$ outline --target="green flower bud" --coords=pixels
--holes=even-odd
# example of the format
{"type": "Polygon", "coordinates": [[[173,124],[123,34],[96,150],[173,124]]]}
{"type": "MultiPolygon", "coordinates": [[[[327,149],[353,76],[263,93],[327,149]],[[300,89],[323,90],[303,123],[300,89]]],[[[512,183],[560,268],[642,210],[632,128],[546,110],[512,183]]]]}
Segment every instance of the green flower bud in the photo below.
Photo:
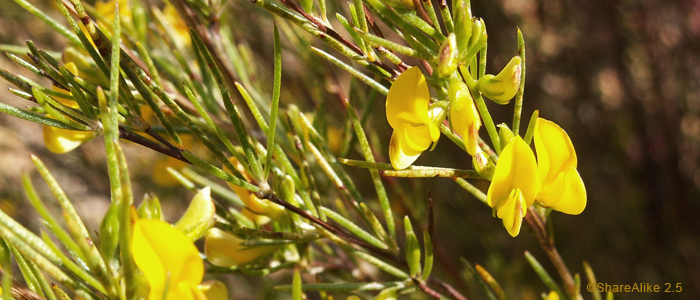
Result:
{"type": "Polygon", "coordinates": [[[464,54],[468,51],[469,45],[470,40],[472,35],[472,29],[474,22],[472,19],[471,12],[466,2],[462,1],[459,1],[455,3],[454,11],[455,11],[454,19],[455,17],[454,31],[456,35],[457,39],[457,47],[460,54],[464,54]]]}
{"type": "Polygon", "coordinates": [[[416,236],[413,230],[412,225],[407,215],[404,219],[404,225],[406,237],[405,248],[405,252],[406,260],[408,264],[411,276],[414,277],[420,274],[421,270],[421,261],[420,263],[421,252],[419,244],[416,236]]]}
{"type": "Polygon", "coordinates": [[[486,43],[487,39],[487,34],[485,24],[482,19],[478,18],[479,19],[471,19],[471,31],[470,36],[468,39],[468,43],[461,41],[462,45],[468,44],[465,46],[461,46],[459,50],[460,60],[464,62],[468,62],[472,60],[479,51],[483,48],[486,43]]]}
{"type": "Polygon", "coordinates": [[[508,104],[510,100],[514,97],[520,85],[521,73],[521,58],[518,56],[514,56],[498,75],[494,75],[488,74],[480,78],[477,82],[477,88],[483,95],[495,102],[502,105],[508,104]]]}
{"type": "Polygon", "coordinates": [[[451,33],[441,47],[439,53],[438,63],[437,70],[437,74],[439,78],[445,78],[449,76],[455,72],[459,64],[457,57],[458,52],[457,39],[455,34],[451,33]]]}
{"type": "Polygon", "coordinates": [[[194,241],[203,236],[205,232],[213,226],[215,219],[215,206],[211,196],[210,187],[206,187],[202,189],[195,195],[186,211],[179,221],[174,225],[194,241]]]}
{"type": "Polygon", "coordinates": [[[99,228],[99,238],[100,236],[99,246],[100,252],[105,259],[110,260],[114,257],[115,252],[119,242],[119,232],[120,228],[119,215],[119,206],[112,203],[104,216],[99,228]]]}
{"type": "Polygon", "coordinates": [[[488,180],[492,180],[495,169],[495,164],[491,159],[486,153],[482,151],[478,151],[473,157],[472,162],[474,168],[481,177],[488,180]]]}
{"type": "Polygon", "coordinates": [[[142,202],[137,209],[137,214],[140,219],[155,219],[162,220],[162,212],[160,203],[158,197],[154,194],[146,194],[142,202]]]}
{"type": "Polygon", "coordinates": [[[513,132],[509,129],[507,125],[502,123],[502,124],[497,125],[499,128],[499,136],[501,143],[501,151],[514,137],[514,136],[513,132]]]}

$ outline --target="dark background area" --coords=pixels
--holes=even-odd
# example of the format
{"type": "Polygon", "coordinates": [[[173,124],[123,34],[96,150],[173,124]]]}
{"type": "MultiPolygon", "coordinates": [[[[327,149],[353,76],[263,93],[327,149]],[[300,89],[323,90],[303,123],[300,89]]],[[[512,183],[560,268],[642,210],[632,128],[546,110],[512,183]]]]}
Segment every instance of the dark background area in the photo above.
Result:
{"type": "MultiPolygon", "coordinates": [[[[616,284],[648,283],[660,285],[682,283],[683,291],[679,294],[615,294],[619,299],[694,299],[700,296],[700,187],[700,0],[626,0],[596,1],[545,0],[472,0],[473,14],[484,19],[489,32],[489,73],[496,73],[517,51],[515,26],[520,27],[526,37],[527,71],[524,111],[525,121],[536,108],[542,117],[556,122],[568,132],[576,148],[580,173],[587,187],[589,205],[579,217],[552,213],[557,246],[569,268],[584,278],[582,262],[587,260],[601,283],[616,284]]],[[[459,272],[459,256],[488,269],[512,297],[535,299],[546,289],[527,264],[522,253],[528,249],[554,276],[555,271],[527,228],[514,240],[503,230],[501,222],[491,216],[490,210],[448,179],[410,180],[397,180],[417,196],[404,206],[423,208],[429,189],[436,206],[436,245],[442,249],[437,273],[459,272]]],[[[19,182],[22,170],[34,173],[27,152],[39,154],[64,183],[74,185],[72,197],[85,199],[83,211],[99,219],[109,196],[106,173],[100,156],[100,142],[90,143],[67,155],[56,156],[43,149],[40,126],[0,114],[0,207],[16,210],[20,219],[26,204],[19,182]]],[[[47,33],[47,27],[8,0],[2,0],[3,8],[0,12],[0,43],[21,43],[29,37],[47,49],[60,50],[62,41],[47,33]]],[[[456,148],[444,139],[433,153],[423,155],[417,164],[469,168],[469,159],[455,163],[456,148]]],[[[512,122],[512,106],[490,106],[496,122],[512,122]]],[[[133,170],[147,165],[149,158],[133,151],[133,170]]],[[[0,95],[1,102],[26,105],[4,90],[0,95]]],[[[258,67],[261,72],[271,72],[270,56],[264,51],[258,57],[269,62],[258,67]]],[[[251,32],[249,44],[267,49],[272,39],[254,40],[251,32]]],[[[285,65],[285,79],[298,76],[295,64],[285,65]]],[[[181,189],[159,191],[177,197],[190,198],[181,189]]],[[[12,71],[19,69],[7,59],[1,58],[0,65],[12,71]]],[[[477,291],[471,291],[472,299],[484,297],[477,291]]],[[[250,7],[248,0],[234,6],[250,7]]],[[[371,183],[367,180],[367,194],[371,194],[371,183]]],[[[381,98],[376,105],[383,111],[381,98]]]]}

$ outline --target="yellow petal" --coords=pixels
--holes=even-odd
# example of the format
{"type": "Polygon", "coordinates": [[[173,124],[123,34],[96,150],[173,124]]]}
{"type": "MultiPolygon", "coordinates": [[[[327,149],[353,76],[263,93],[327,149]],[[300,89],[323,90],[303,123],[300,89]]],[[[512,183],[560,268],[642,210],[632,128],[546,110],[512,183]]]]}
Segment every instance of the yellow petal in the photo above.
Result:
{"type": "Polygon", "coordinates": [[[191,45],[191,39],[189,35],[189,30],[188,26],[180,16],[177,11],[172,5],[168,3],[163,10],[163,14],[168,22],[174,30],[175,36],[179,42],[183,45],[187,47],[191,45]]]}
{"type": "Polygon", "coordinates": [[[451,102],[450,103],[449,119],[453,130],[461,136],[464,141],[468,153],[473,156],[475,155],[478,142],[478,131],[481,125],[481,120],[473,100],[466,85],[460,80],[456,80],[451,82],[449,94],[451,102]]]}
{"type": "Polygon", "coordinates": [[[180,170],[188,164],[172,157],[166,157],[166,158],[159,160],[154,164],[151,172],[152,180],[158,185],[162,187],[172,187],[179,186],[180,182],[173,176],[167,171],[167,168],[171,168],[176,170],[180,170]]]}
{"type": "Polygon", "coordinates": [[[428,123],[428,109],[430,98],[428,86],[422,73],[418,67],[413,67],[400,74],[392,85],[389,91],[386,102],[386,113],[387,119],[392,128],[396,129],[402,124],[406,123],[418,126],[428,123]]]}
{"type": "Polygon", "coordinates": [[[503,150],[496,165],[492,181],[487,194],[488,204],[492,207],[498,207],[509,197],[513,190],[518,189],[520,190],[527,207],[533,204],[538,188],[537,163],[533,152],[527,144],[523,141],[521,137],[516,136],[503,150]]]}
{"type": "Polygon", "coordinates": [[[477,87],[482,94],[497,103],[503,105],[508,103],[515,95],[519,87],[521,78],[521,58],[515,55],[498,75],[486,75],[481,77],[477,82],[477,87]]]}
{"type": "Polygon", "coordinates": [[[555,180],[559,173],[569,169],[577,167],[577,159],[574,147],[567,133],[555,123],[538,117],[535,130],[534,139],[538,162],[538,173],[542,181],[543,187],[555,180]]]}
{"type": "MultiPolygon", "coordinates": [[[[255,196],[248,190],[242,187],[227,182],[228,186],[237,194],[245,206],[251,211],[256,214],[268,216],[273,219],[277,219],[281,216],[285,214],[283,207],[268,200],[260,199],[255,196]]],[[[230,157],[229,160],[244,177],[247,181],[251,180],[242,164],[234,157],[230,157]]],[[[224,171],[229,172],[228,170],[224,165],[224,171]]]]}
{"type": "Polygon", "coordinates": [[[168,223],[153,219],[140,219],[135,222],[132,243],[132,250],[135,263],[144,274],[150,285],[149,299],[163,299],[163,293],[167,292],[167,299],[177,299],[188,286],[195,286],[201,282],[204,274],[204,266],[197,249],[188,237],[168,223]],[[166,292],[166,282],[168,290],[166,292]]]}
{"type": "Polygon", "coordinates": [[[91,131],[80,131],[64,129],[43,125],[43,132],[44,142],[48,150],[55,153],[61,154],[69,152],[91,139],[96,135],[91,131]]]}
{"type": "Polygon", "coordinates": [[[215,266],[225,267],[229,267],[246,264],[268,255],[272,253],[278,247],[272,246],[266,246],[249,248],[240,244],[245,241],[231,233],[226,232],[216,228],[211,228],[205,235],[205,239],[204,250],[208,261],[215,266]]]}
{"type": "Polygon", "coordinates": [[[517,188],[512,191],[504,202],[497,210],[497,217],[501,219],[505,228],[512,237],[514,237],[518,235],[520,231],[523,219],[527,211],[527,207],[526,202],[520,189],[517,188]]]}
{"type": "Polygon", "coordinates": [[[417,127],[414,127],[409,124],[403,124],[393,131],[389,148],[389,156],[393,167],[398,170],[404,169],[411,165],[420,155],[424,151],[428,149],[432,141],[430,126],[428,124],[417,127]]]}
{"type": "Polygon", "coordinates": [[[587,201],[587,197],[584,184],[577,170],[571,167],[569,170],[560,173],[554,181],[548,185],[544,186],[536,198],[545,206],[551,207],[553,209],[567,214],[578,215],[585,209],[587,201]]]}

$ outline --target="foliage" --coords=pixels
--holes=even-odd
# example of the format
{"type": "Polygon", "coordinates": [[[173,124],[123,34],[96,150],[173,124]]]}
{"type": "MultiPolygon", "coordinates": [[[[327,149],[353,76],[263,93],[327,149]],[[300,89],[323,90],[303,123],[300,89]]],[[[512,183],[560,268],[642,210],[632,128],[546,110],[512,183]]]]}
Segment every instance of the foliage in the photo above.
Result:
{"type": "MultiPolygon", "coordinates": [[[[55,1],[68,27],[24,0],[14,0],[68,40],[60,56],[40,49],[29,40],[26,48],[4,47],[9,57],[29,71],[52,82],[50,88],[2,69],[0,75],[15,86],[10,92],[33,103],[27,110],[0,103],[1,112],[44,125],[44,138],[50,151],[63,154],[100,135],[104,139],[112,201],[96,236],[91,235],[65,193],[38,157],[31,157],[62,209],[63,224],[46,209],[28,176],[23,177],[24,190],[48,229],[39,237],[4,213],[0,213],[4,297],[54,299],[226,299],[230,292],[217,280],[203,281],[203,263],[193,243],[202,239],[207,274],[240,273],[257,277],[293,269],[291,284],[274,286],[278,291],[290,291],[294,300],[316,290],[324,297],[393,299],[410,295],[464,300],[466,290],[434,275],[433,220],[432,199],[427,202],[428,230],[413,230],[420,221],[392,206],[394,199],[409,196],[392,178],[449,177],[478,200],[490,206],[513,238],[519,234],[523,220],[529,225],[560,276],[562,288],[529,252],[524,256],[548,288],[543,297],[581,299],[579,274],[572,275],[555,248],[549,215],[552,210],[577,215],[586,207],[586,191],[578,171],[575,150],[565,130],[534,112],[521,137],[525,60],[524,38],[518,29],[518,54],[496,74],[486,74],[487,33],[484,20],[472,16],[470,1],[445,2],[356,0],[347,2],[347,7],[321,1],[262,0],[232,4],[214,0],[173,0],[161,9],[126,0],[89,5],[78,0],[55,1]],[[172,176],[187,189],[198,191],[182,218],[173,225],[164,222],[159,198],[148,196],[136,208],[127,163],[120,140],[127,140],[170,157],[170,166],[152,176],[172,176]],[[273,61],[271,79],[252,60],[252,50],[232,36],[240,15],[255,10],[253,4],[273,16],[273,49],[265,49],[273,61]],[[464,160],[471,158],[473,170],[413,165],[422,153],[435,148],[442,134],[461,149],[464,160]],[[317,83],[340,81],[326,63],[350,74],[350,95],[328,94],[317,83]],[[282,76],[284,52],[306,65],[309,76],[298,82],[282,76]],[[513,104],[513,122],[496,124],[490,114],[487,99],[498,105],[513,104]],[[12,258],[21,270],[24,283],[12,282],[12,258]],[[369,171],[374,192],[357,187],[369,171]],[[385,95],[385,114],[375,113],[374,102],[385,95]],[[492,182],[486,193],[471,183],[476,181],[492,182]],[[314,104],[316,113],[306,113],[305,96],[314,104]],[[489,140],[482,139],[478,131],[484,126],[489,140]],[[393,131],[390,138],[383,131],[387,122],[393,131]],[[537,158],[529,145],[534,138],[537,158]],[[323,46],[316,45],[309,37],[320,39],[323,46]],[[328,11],[338,11],[331,22],[328,11]]],[[[484,267],[462,260],[467,282],[476,283],[487,298],[504,299],[506,291],[484,267]]],[[[587,280],[595,282],[592,270],[586,266],[587,280]]]]}

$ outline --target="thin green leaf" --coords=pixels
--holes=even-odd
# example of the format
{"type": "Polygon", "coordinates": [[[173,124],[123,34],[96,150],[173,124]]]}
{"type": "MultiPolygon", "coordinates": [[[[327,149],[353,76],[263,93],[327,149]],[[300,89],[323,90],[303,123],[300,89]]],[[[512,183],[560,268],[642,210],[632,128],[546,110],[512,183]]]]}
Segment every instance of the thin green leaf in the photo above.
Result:
{"type": "Polygon", "coordinates": [[[529,145],[531,142],[534,135],[535,126],[536,126],[539,115],[539,110],[535,110],[532,115],[528,124],[528,127],[526,133],[524,137],[524,141],[529,145]]]}
{"type": "MultiPolygon", "coordinates": [[[[370,174],[372,178],[379,201],[387,226],[389,233],[389,240],[393,244],[396,239],[396,235],[395,222],[393,216],[393,212],[390,205],[387,194],[378,171],[375,169],[370,169],[370,174]]],[[[364,157],[367,162],[373,163],[375,162],[373,154],[365,133],[354,109],[349,102],[346,102],[347,109],[355,132],[363,152],[364,157]]],[[[341,159],[338,160],[342,163],[346,163],[341,159]]]]}
{"type": "MultiPolygon", "coordinates": [[[[85,265],[85,257],[77,244],[73,239],[59,224],[56,220],[49,212],[39,197],[27,173],[22,175],[22,180],[25,191],[31,203],[35,210],[43,220],[47,228],[63,245],[69,252],[80,264],[85,265]]],[[[28,243],[35,244],[34,248],[55,263],[59,263],[60,254],[54,251],[50,251],[47,245],[38,243],[41,239],[27,231],[25,235],[19,235],[26,237],[28,243]]],[[[11,228],[23,229],[23,227],[13,227],[7,226],[11,228]]],[[[23,234],[19,229],[17,233],[23,234]]],[[[0,218],[1,222],[5,218],[0,218]]],[[[0,216],[4,215],[0,212],[0,216]]]]}
{"type": "Polygon", "coordinates": [[[26,260],[24,256],[20,253],[14,247],[10,246],[12,252],[25,282],[28,288],[35,293],[43,298],[45,296],[41,288],[39,281],[36,274],[32,270],[30,266],[31,262],[26,260]]]}
{"type": "Polygon", "coordinates": [[[225,107],[228,113],[230,121],[233,126],[246,156],[247,162],[250,166],[251,170],[251,175],[255,178],[256,182],[261,182],[263,170],[257,157],[253,146],[249,140],[249,136],[245,128],[244,124],[237,107],[233,104],[231,96],[224,82],[224,78],[219,69],[215,67],[216,65],[211,55],[197,33],[192,29],[190,29],[190,34],[195,44],[203,54],[219,87],[225,107]]]}
{"type": "Polygon", "coordinates": [[[343,227],[347,229],[356,236],[372,245],[381,249],[388,249],[388,246],[386,244],[358,226],[354,223],[332,210],[325,207],[319,207],[319,210],[329,218],[333,220],[343,227]]]}
{"type": "Polygon", "coordinates": [[[421,277],[422,280],[424,281],[428,280],[433,268],[434,259],[432,239],[428,231],[423,229],[424,256],[424,260],[423,271],[421,277]]]}
{"type": "Polygon", "coordinates": [[[471,263],[464,258],[460,258],[461,261],[465,268],[464,272],[464,276],[468,279],[474,279],[478,284],[481,289],[484,293],[487,298],[491,300],[496,300],[498,299],[489,286],[478,273],[471,263]]]}
{"type": "Polygon", "coordinates": [[[311,47],[311,50],[325,59],[349,73],[358,79],[366,84],[384,95],[388,95],[388,88],[381,84],[375,80],[365,75],[351,66],[345,63],[333,56],[315,47],[311,47]]]}
{"type": "MultiPolygon", "coordinates": [[[[594,273],[588,262],[584,261],[583,264],[584,269],[588,283],[589,281],[588,286],[592,286],[593,287],[592,291],[592,295],[594,300],[602,300],[602,298],[600,292],[598,288],[598,284],[594,273]]],[[[587,290],[591,291],[591,288],[587,290]]]]}
{"type": "Polygon", "coordinates": [[[295,266],[294,270],[292,286],[292,299],[295,300],[302,300],[303,295],[302,290],[302,281],[298,266],[297,268],[295,266]]]}
{"type": "Polygon", "coordinates": [[[551,291],[555,291],[560,297],[564,297],[565,295],[549,274],[542,266],[533,255],[532,255],[527,251],[524,252],[526,259],[533,269],[538,276],[542,281],[551,291]]]}
{"type": "Polygon", "coordinates": [[[281,81],[282,66],[281,45],[279,33],[277,26],[275,24],[273,37],[274,43],[273,51],[274,55],[274,64],[273,87],[271,108],[270,115],[270,123],[267,134],[268,141],[267,146],[267,153],[264,165],[263,179],[267,178],[272,165],[273,149],[275,142],[276,125],[280,99],[281,81]]]}
{"type": "Polygon", "coordinates": [[[522,111],[524,90],[525,84],[526,67],[525,52],[525,45],[524,38],[520,29],[518,27],[517,31],[518,49],[518,54],[521,58],[521,62],[520,83],[518,90],[515,96],[514,112],[513,123],[513,132],[517,135],[519,135],[520,124],[522,111]]]}
{"type": "Polygon", "coordinates": [[[488,205],[487,196],[486,194],[476,187],[464,179],[462,178],[454,178],[455,182],[459,185],[464,189],[469,192],[473,195],[480,201],[483,203],[488,205]]]}
{"type": "MultiPolygon", "coordinates": [[[[369,283],[327,283],[305,284],[301,285],[304,291],[314,291],[337,292],[347,292],[370,291],[378,291],[393,287],[398,287],[402,288],[407,286],[402,282],[387,282],[383,283],[375,282],[369,283]]],[[[291,285],[281,285],[273,287],[276,289],[274,290],[285,291],[290,291],[294,287],[291,285]]]]}

